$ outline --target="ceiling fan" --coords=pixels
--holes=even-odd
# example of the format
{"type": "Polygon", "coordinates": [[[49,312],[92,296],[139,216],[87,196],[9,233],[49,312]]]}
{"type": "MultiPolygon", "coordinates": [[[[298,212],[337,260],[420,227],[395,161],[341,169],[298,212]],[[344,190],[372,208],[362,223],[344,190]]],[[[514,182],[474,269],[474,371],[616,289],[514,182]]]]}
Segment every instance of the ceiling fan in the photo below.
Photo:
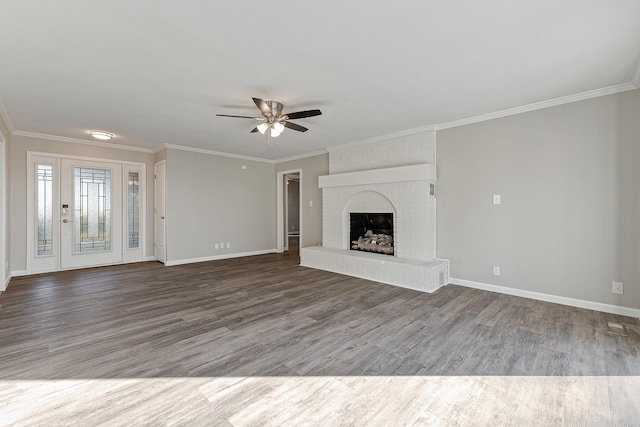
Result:
{"type": "Polygon", "coordinates": [[[259,98],[252,98],[252,99],[261,112],[262,117],[240,116],[236,115],[218,114],[216,115],[223,117],[243,118],[264,121],[262,123],[251,130],[251,133],[259,132],[263,134],[269,129],[269,137],[276,137],[281,134],[285,127],[293,130],[305,132],[309,129],[288,121],[292,120],[317,116],[322,114],[319,109],[309,110],[283,114],[283,104],[276,101],[265,101],[259,98]]]}

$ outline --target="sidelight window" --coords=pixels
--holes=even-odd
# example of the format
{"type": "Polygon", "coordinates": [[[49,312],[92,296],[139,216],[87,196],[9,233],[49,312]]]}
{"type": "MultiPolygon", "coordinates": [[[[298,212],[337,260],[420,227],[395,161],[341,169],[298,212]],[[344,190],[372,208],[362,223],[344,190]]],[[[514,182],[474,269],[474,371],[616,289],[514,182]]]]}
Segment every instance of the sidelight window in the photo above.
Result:
{"type": "Polygon", "coordinates": [[[49,164],[37,164],[37,252],[37,256],[49,256],[53,255],[53,166],[49,164]]]}
{"type": "Polygon", "coordinates": [[[128,249],[139,248],[140,230],[140,176],[139,172],[128,172],[128,249]]]}

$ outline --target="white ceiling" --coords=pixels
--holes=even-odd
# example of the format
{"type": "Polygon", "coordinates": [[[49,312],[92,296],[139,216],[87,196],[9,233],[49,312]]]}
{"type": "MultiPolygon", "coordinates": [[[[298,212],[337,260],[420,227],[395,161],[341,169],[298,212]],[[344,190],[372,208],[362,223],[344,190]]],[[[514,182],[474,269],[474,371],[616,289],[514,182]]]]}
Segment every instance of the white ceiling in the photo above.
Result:
{"type": "Polygon", "coordinates": [[[111,143],[146,148],[172,144],[268,159],[282,159],[341,144],[468,118],[599,89],[637,87],[640,56],[640,0],[435,1],[419,0],[392,3],[372,0],[300,2],[270,1],[132,0],[0,0],[0,94],[4,102],[4,114],[14,130],[87,140],[89,129],[106,130],[117,135],[111,143]],[[251,96],[284,102],[286,112],[319,108],[324,115],[295,121],[311,130],[303,134],[287,129],[268,150],[265,136],[249,133],[256,123],[249,120],[218,117],[214,114],[258,115],[251,96]]]}

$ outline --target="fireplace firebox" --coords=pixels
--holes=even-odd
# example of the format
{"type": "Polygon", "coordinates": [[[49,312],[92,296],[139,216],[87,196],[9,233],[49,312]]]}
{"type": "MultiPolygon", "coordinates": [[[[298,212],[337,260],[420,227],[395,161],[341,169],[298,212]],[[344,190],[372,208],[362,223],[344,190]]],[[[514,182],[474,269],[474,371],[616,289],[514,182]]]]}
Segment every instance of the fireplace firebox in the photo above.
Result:
{"type": "Polygon", "coordinates": [[[360,251],[371,252],[388,255],[394,255],[393,218],[393,213],[350,213],[350,249],[360,251]]]}

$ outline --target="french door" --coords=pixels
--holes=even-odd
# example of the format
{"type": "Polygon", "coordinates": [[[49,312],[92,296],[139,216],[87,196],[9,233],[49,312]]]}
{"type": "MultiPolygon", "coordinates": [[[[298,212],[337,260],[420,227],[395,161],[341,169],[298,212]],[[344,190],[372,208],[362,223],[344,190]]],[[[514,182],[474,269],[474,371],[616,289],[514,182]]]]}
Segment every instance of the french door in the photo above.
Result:
{"type": "Polygon", "coordinates": [[[141,183],[144,166],[78,158],[61,158],[29,153],[28,244],[27,272],[31,273],[79,268],[142,260],[141,233],[143,227],[140,220],[143,216],[141,198],[141,183]]]}
{"type": "Polygon", "coordinates": [[[60,268],[65,269],[117,263],[122,262],[122,166],[119,164],[77,160],[73,159],[61,159],[60,169],[61,173],[60,208],[61,223],[60,244],[60,268]]]}

